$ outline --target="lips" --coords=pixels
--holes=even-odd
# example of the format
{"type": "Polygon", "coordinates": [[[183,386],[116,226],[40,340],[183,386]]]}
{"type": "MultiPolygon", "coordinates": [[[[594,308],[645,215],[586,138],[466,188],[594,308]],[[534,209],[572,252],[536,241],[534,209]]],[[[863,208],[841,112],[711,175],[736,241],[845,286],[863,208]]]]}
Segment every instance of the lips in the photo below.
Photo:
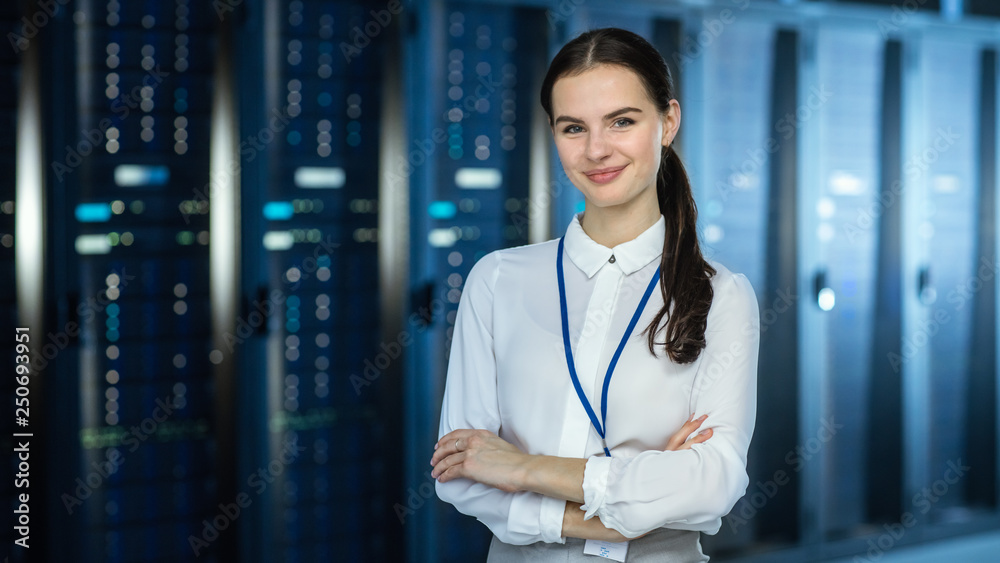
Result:
{"type": "Polygon", "coordinates": [[[592,181],[596,183],[602,184],[610,182],[619,176],[622,171],[627,165],[622,165],[624,166],[605,168],[585,172],[585,175],[592,181]]]}

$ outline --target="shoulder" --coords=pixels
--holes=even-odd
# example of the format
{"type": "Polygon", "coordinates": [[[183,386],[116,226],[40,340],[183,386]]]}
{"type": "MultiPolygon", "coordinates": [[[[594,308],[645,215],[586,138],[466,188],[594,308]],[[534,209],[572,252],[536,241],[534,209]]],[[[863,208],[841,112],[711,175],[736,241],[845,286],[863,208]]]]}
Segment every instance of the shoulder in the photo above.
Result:
{"type": "Polygon", "coordinates": [[[476,262],[470,271],[466,283],[466,290],[473,288],[485,289],[492,294],[494,288],[506,278],[522,279],[526,275],[537,275],[539,270],[547,265],[552,265],[554,270],[554,261],[558,244],[558,239],[544,242],[496,250],[485,255],[476,262]]]}
{"type": "Polygon", "coordinates": [[[735,316],[750,320],[758,319],[758,306],[755,292],[745,274],[732,272],[725,265],[712,260],[708,260],[709,265],[713,267],[716,272],[711,281],[713,289],[713,299],[709,314],[710,324],[713,317],[731,318],[735,316]]]}
{"type": "Polygon", "coordinates": [[[529,272],[537,272],[538,268],[550,264],[554,266],[554,262],[558,244],[558,239],[538,243],[501,249],[488,253],[475,264],[468,277],[473,278],[474,273],[479,276],[492,276],[495,280],[500,277],[519,276],[529,272]]]}

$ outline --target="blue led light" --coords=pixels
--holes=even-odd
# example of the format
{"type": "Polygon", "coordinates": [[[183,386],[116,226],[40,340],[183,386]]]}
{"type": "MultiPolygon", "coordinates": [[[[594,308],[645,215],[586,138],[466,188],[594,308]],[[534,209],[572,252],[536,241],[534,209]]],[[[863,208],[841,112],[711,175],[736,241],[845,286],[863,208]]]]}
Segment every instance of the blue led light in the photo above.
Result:
{"type": "Polygon", "coordinates": [[[428,214],[434,219],[448,220],[455,217],[457,210],[456,205],[450,201],[434,201],[428,205],[428,214]]]}
{"type": "Polygon", "coordinates": [[[263,210],[263,215],[266,219],[274,221],[287,220],[293,216],[294,212],[294,208],[291,202],[277,201],[265,203],[263,210]]]}
{"type": "Polygon", "coordinates": [[[76,219],[80,222],[105,222],[109,220],[112,214],[111,208],[108,203],[84,203],[77,205],[75,212],[76,219]]]}
{"type": "Polygon", "coordinates": [[[286,302],[289,308],[297,308],[300,304],[300,298],[294,295],[289,297],[288,298],[286,302]]]}
{"type": "Polygon", "coordinates": [[[160,165],[146,165],[124,164],[115,167],[114,172],[115,183],[119,186],[124,187],[137,187],[160,186],[166,185],[170,177],[169,167],[160,165]]]}
{"type": "Polygon", "coordinates": [[[119,305],[115,303],[110,303],[106,309],[108,316],[113,317],[117,316],[119,313],[119,305]]]}
{"type": "Polygon", "coordinates": [[[120,324],[120,319],[116,316],[112,316],[114,317],[109,317],[106,321],[106,325],[108,329],[112,329],[113,330],[118,328],[120,324]]]}

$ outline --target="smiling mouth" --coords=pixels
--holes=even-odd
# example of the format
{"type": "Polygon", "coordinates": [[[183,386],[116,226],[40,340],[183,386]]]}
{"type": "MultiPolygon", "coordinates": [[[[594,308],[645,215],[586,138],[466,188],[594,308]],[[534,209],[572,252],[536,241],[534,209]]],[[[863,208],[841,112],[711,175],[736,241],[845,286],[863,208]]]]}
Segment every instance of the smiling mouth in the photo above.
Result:
{"type": "Polygon", "coordinates": [[[627,165],[625,165],[620,167],[603,169],[592,172],[586,172],[585,175],[592,181],[596,183],[602,184],[610,182],[619,176],[627,165]]]}

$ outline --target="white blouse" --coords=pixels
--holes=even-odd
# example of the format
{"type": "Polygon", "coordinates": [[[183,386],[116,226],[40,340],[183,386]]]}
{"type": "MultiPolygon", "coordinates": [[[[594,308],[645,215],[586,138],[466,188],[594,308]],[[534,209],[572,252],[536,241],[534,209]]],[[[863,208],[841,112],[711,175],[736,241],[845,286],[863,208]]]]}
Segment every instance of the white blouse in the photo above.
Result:
{"type": "MultiPolygon", "coordinates": [[[[717,533],[724,517],[744,494],[747,486],[746,458],[755,420],[759,324],[756,297],[747,279],[712,261],[714,296],[707,322],[706,347],[694,363],[679,365],[670,360],[660,346],[655,358],[649,352],[645,330],[663,304],[660,288],[655,288],[620,358],[609,386],[606,435],[612,458],[605,457],[600,438],[573,387],[564,350],[555,261],[559,240],[495,251],[482,258],[470,271],[458,310],[441,413],[439,438],[455,429],[488,429],[527,453],[587,459],[583,482],[585,519],[597,515],[604,524],[630,538],[661,527],[717,533]],[[683,451],[663,451],[669,437],[693,414],[709,414],[701,428],[712,428],[715,434],[706,442],[683,451]]],[[[599,419],[601,394],[607,367],[656,268],[660,265],[665,229],[664,217],[636,238],[610,249],[597,243],[583,231],[577,215],[566,230],[564,260],[571,346],[579,379],[599,419]]],[[[519,545],[541,541],[565,543],[561,533],[565,501],[530,492],[507,493],[467,479],[435,484],[438,497],[483,522],[502,542],[519,545]]]]}

